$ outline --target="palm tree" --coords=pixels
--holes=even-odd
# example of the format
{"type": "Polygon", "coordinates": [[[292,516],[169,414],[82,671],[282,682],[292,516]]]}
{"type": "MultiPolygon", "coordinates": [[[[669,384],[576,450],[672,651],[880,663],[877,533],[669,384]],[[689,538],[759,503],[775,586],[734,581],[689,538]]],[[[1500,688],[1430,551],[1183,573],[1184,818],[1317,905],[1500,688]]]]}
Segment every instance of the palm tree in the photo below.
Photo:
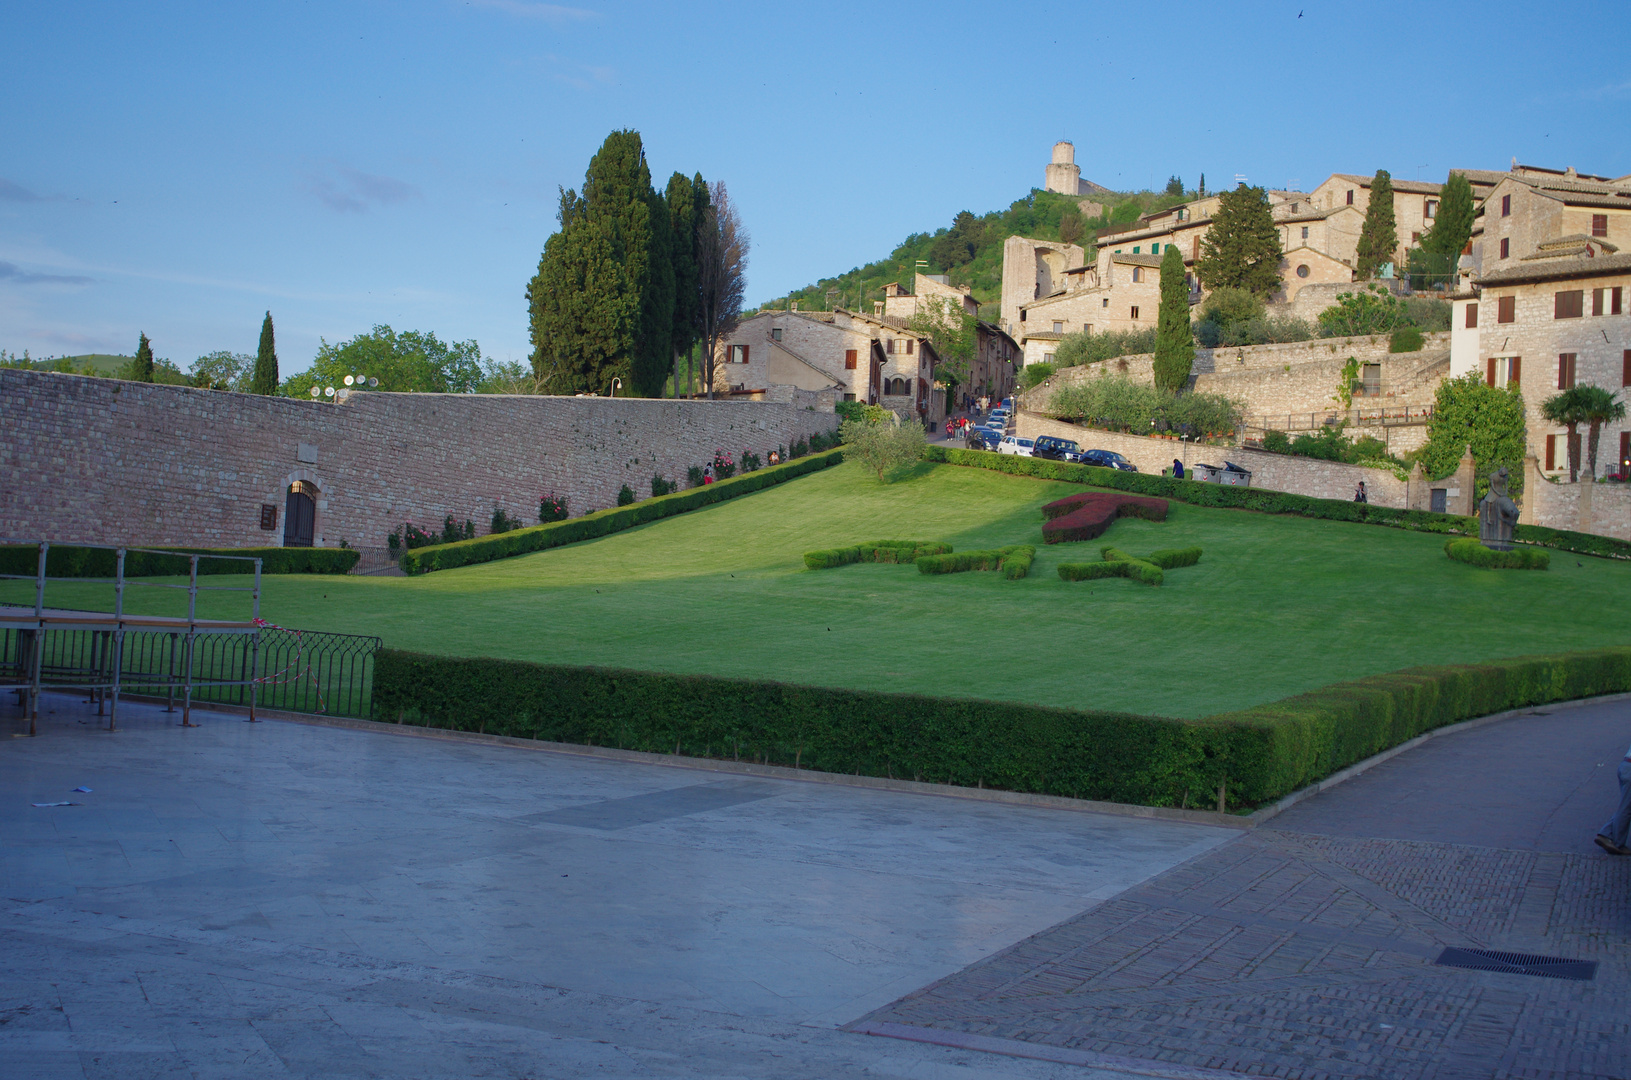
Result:
{"type": "Polygon", "coordinates": [[[1542,403],[1541,408],[1542,415],[1554,424],[1566,426],[1568,433],[1567,450],[1571,483],[1578,481],[1579,467],[1579,445],[1578,426],[1587,420],[1579,392],[1582,387],[1574,387],[1553,396],[1542,403]]]}
{"type": "Polygon", "coordinates": [[[1582,420],[1588,424],[1587,460],[1587,476],[1594,481],[1601,428],[1607,423],[1623,420],[1627,414],[1625,404],[1615,400],[1614,392],[1594,385],[1576,386],[1575,391],[1582,420]]]}

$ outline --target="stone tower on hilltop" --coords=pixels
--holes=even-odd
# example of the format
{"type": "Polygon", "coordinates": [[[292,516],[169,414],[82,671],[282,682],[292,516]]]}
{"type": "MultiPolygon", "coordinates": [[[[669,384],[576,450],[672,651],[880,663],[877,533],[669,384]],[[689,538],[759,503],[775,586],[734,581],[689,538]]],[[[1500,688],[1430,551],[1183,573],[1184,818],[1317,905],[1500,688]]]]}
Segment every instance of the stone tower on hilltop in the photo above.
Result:
{"type": "Polygon", "coordinates": [[[1052,160],[1045,170],[1045,190],[1052,192],[1073,196],[1103,193],[1109,190],[1091,181],[1081,180],[1081,168],[1074,163],[1074,145],[1068,141],[1060,141],[1052,148],[1052,160]]]}

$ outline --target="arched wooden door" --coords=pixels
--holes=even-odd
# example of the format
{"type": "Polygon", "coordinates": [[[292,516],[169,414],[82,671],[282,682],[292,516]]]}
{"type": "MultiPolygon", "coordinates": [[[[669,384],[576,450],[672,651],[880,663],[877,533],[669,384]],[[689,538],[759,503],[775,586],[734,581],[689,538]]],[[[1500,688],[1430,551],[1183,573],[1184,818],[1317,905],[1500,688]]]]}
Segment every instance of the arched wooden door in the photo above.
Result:
{"type": "Polygon", "coordinates": [[[312,547],[314,538],[315,510],[314,492],[311,485],[302,480],[291,485],[286,497],[284,547],[312,547]]]}

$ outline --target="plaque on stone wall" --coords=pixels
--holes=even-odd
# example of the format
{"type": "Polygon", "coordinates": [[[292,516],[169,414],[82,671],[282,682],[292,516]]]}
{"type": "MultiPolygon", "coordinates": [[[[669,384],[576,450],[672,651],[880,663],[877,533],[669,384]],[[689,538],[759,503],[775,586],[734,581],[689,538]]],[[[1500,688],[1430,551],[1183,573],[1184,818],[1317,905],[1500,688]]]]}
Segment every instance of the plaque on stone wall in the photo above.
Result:
{"type": "Polygon", "coordinates": [[[275,530],[277,523],[277,508],[275,504],[260,504],[260,529],[267,531],[275,530]]]}

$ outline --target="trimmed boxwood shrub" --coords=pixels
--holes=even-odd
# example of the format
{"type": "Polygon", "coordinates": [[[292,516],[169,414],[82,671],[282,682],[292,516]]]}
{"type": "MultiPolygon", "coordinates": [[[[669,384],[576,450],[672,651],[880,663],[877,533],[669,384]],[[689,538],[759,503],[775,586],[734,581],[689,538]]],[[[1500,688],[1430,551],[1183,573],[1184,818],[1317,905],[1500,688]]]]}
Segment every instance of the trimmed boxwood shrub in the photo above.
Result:
{"type": "Polygon", "coordinates": [[[1068,581],[1090,580],[1111,577],[1126,577],[1151,585],[1163,584],[1165,569],[1196,565],[1202,554],[1202,548],[1194,547],[1158,551],[1143,559],[1131,556],[1113,547],[1101,548],[1103,562],[1061,564],[1058,568],[1059,577],[1068,581]]]}
{"type": "Polygon", "coordinates": [[[1549,568],[1549,556],[1546,552],[1527,548],[1519,548],[1503,551],[1492,550],[1475,538],[1451,539],[1445,543],[1445,552],[1449,558],[1477,567],[1491,569],[1535,569],[1544,570],[1549,568]]]}
{"type": "Polygon", "coordinates": [[[794,685],[754,680],[433,656],[384,649],[376,653],[373,698],[375,719],[576,744],[751,761],[823,771],[1162,805],[1179,803],[1186,788],[1210,792],[1223,775],[1220,762],[1261,759],[1264,748],[1230,745],[1237,739],[1266,744],[1263,732],[1246,726],[1202,725],[1136,714],[794,685]]]}
{"type": "Polygon", "coordinates": [[[1146,556],[1145,560],[1165,570],[1196,565],[1203,554],[1203,549],[1197,546],[1176,549],[1163,549],[1146,556]]]}
{"type": "Polygon", "coordinates": [[[900,564],[915,562],[920,556],[941,554],[952,550],[951,545],[937,542],[901,540],[882,540],[844,548],[819,550],[804,553],[803,560],[809,569],[823,569],[864,562],[900,564]]]}
{"type": "Polygon", "coordinates": [[[633,505],[593,512],[583,517],[536,526],[507,533],[416,549],[403,555],[401,568],[410,575],[491,561],[599,537],[760,490],[839,463],[844,456],[842,450],[810,456],[715,483],[637,502],[633,505]]]}
{"type": "MultiPolygon", "coordinates": [[[[253,574],[252,566],[236,558],[208,558],[212,555],[262,559],[262,574],[345,574],[354,568],[360,557],[358,550],[345,548],[282,548],[264,547],[231,549],[175,548],[167,550],[203,556],[199,562],[199,575],[253,574]]],[[[114,578],[117,567],[116,551],[97,548],[52,544],[47,553],[47,576],[62,578],[114,578]]],[[[188,575],[190,560],[183,555],[157,555],[144,552],[126,552],[125,576],[133,577],[188,575]]],[[[0,545],[0,573],[33,576],[38,568],[38,548],[31,545],[0,545]]]]}
{"type": "Polygon", "coordinates": [[[926,555],[915,560],[918,569],[922,574],[931,575],[974,571],[1003,570],[1005,580],[1018,580],[1027,576],[1035,555],[1035,547],[1028,545],[1012,545],[997,549],[973,551],[953,554],[926,555]]]}
{"type": "MultiPolygon", "coordinates": [[[[938,443],[927,445],[924,460],[1163,497],[1194,505],[1244,509],[1273,514],[1290,514],[1319,519],[1357,522],[1440,534],[1477,535],[1477,518],[1311,497],[1262,489],[1210,483],[1077,464],[947,447],[938,443]]],[[[1631,559],[1631,541],[1521,524],[1514,527],[1514,540],[1531,545],[1608,558],[1631,559]]]]}
{"type": "Polygon", "coordinates": [[[764,681],[420,655],[386,648],[376,653],[373,699],[375,719],[584,745],[749,760],[825,771],[911,779],[1158,806],[1215,806],[1220,785],[1231,810],[1262,805],[1429,730],[1470,718],[1547,703],[1631,691],[1631,646],[1460,665],[1417,668],[1355,680],[1256,707],[1189,721],[1108,711],[1061,709],[1012,703],[789,685],[764,681]]]}
{"type": "Polygon", "coordinates": [[[1042,509],[1044,515],[1043,536],[1046,543],[1074,542],[1095,539],[1104,533],[1114,521],[1123,516],[1134,516],[1155,521],[1165,521],[1170,505],[1163,499],[1105,493],[1085,493],[1066,497],[1045,505],[1042,509]]]}

